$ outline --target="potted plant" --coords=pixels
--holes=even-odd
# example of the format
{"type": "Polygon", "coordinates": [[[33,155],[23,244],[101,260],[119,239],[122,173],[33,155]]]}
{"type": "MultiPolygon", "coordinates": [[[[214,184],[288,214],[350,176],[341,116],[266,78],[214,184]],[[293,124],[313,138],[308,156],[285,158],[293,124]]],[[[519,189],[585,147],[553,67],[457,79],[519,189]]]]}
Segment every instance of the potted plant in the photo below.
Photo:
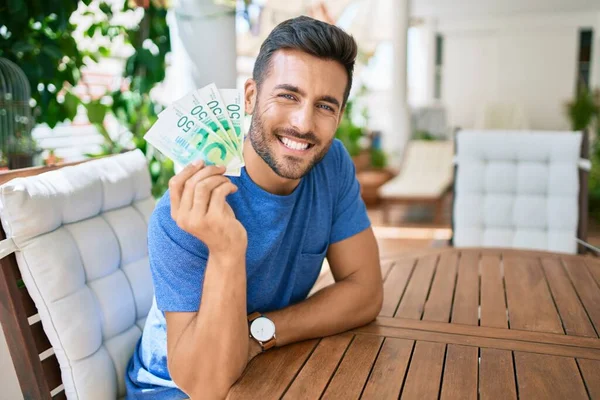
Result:
{"type": "MultiPolygon", "coordinates": [[[[355,122],[355,103],[360,96],[365,90],[363,86],[357,95],[347,101],[345,110],[335,135],[343,144],[352,158],[357,172],[367,169],[370,163],[370,156],[369,151],[365,148],[365,144],[368,140],[366,133],[366,129],[355,122]]],[[[365,107],[362,112],[363,119],[367,120],[367,111],[365,107]]]]}
{"type": "Polygon", "coordinates": [[[587,130],[591,134],[595,131],[595,135],[590,136],[590,152],[589,156],[592,163],[592,167],[589,174],[588,185],[589,213],[595,220],[600,220],[600,143],[598,139],[600,138],[600,89],[597,89],[593,92],[583,85],[578,92],[576,97],[573,101],[568,103],[566,108],[573,130],[578,131],[587,130]]]}

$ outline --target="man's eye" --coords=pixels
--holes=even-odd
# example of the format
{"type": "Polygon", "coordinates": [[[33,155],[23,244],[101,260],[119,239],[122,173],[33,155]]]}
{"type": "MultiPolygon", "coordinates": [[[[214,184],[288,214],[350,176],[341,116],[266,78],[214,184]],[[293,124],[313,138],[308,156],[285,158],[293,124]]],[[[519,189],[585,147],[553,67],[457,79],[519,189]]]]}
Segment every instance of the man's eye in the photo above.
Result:
{"type": "Polygon", "coordinates": [[[330,106],[325,104],[321,104],[317,106],[327,111],[334,112],[334,109],[330,106]]]}
{"type": "Polygon", "coordinates": [[[295,100],[295,97],[294,96],[290,94],[284,93],[285,94],[281,94],[278,96],[289,100],[295,100]]]}

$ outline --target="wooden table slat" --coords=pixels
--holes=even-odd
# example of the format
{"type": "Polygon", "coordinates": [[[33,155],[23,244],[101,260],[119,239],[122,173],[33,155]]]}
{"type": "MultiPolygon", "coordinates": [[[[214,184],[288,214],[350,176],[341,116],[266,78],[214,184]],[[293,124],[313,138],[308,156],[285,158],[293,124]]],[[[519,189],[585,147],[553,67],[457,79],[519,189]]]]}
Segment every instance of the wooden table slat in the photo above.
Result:
{"type": "Polygon", "coordinates": [[[480,396],[481,400],[494,399],[512,400],[517,398],[512,351],[487,348],[480,348],[480,359],[479,386],[480,396]]]}
{"type": "MultiPolygon", "coordinates": [[[[594,349],[600,350],[600,340],[593,338],[566,335],[543,332],[526,331],[513,329],[506,329],[489,327],[475,326],[427,321],[420,321],[409,319],[383,317],[379,317],[370,325],[397,328],[403,328],[421,331],[426,331],[444,333],[467,336],[472,336],[538,343],[553,344],[594,349]]],[[[354,331],[361,331],[363,328],[358,328],[354,331]]]]}
{"type": "Polygon", "coordinates": [[[440,385],[446,345],[442,343],[435,343],[423,341],[418,341],[415,346],[408,373],[401,397],[403,399],[430,399],[437,398],[440,390],[440,385]]]}
{"type": "Polygon", "coordinates": [[[482,255],[481,262],[481,308],[480,325],[483,326],[503,328],[507,328],[508,324],[506,312],[506,306],[502,273],[500,264],[501,260],[499,256],[491,255],[482,255]]]}
{"type": "Polygon", "coordinates": [[[479,336],[459,335],[451,333],[387,327],[372,325],[353,330],[357,333],[367,334],[384,337],[391,337],[448,344],[452,343],[457,344],[471,346],[523,351],[534,353],[555,355],[560,356],[600,360],[600,350],[586,347],[577,347],[553,344],[486,337],[479,336]]]}
{"type": "Polygon", "coordinates": [[[434,273],[438,258],[438,255],[429,255],[422,258],[419,258],[416,265],[403,297],[397,310],[395,316],[403,318],[421,319],[427,296],[434,273]]]}
{"type": "Polygon", "coordinates": [[[442,384],[441,397],[442,400],[477,400],[478,394],[478,360],[479,352],[477,347],[471,347],[452,344],[448,344],[447,347],[445,364],[442,384]]]}
{"type": "Polygon", "coordinates": [[[363,393],[361,399],[388,400],[397,400],[404,380],[414,345],[414,341],[394,338],[386,338],[363,393]]]}
{"type": "Polygon", "coordinates": [[[383,280],[385,281],[390,271],[394,265],[395,263],[395,261],[387,260],[389,261],[381,261],[380,263],[380,267],[383,280]]]}
{"type": "Polygon", "coordinates": [[[322,398],[325,399],[358,399],[362,392],[372,367],[383,342],[383,338],[373,336],[357,335],[352,342],[326,390],[322,398]]]}
{"type": "Polygon", "coordinates": [[[600,333],[600,288],[590,273],[583,259],[565,259],[563,262],[570,278],[596,330],[596,333],[600,333]]]}
{"type": "Polygon", "coordinates": [[[575,361],[573,358],[552,356],[543,354],[535,354],[520,352],[515,352],[514,355],[519,396],[524,399],[530,399],[534,398],[545,399],[568,399],[572,400],[583,399],[588,399],[587,392],[575,361]]]}
{"type": "Polygon", "coordinates": [[[564,333],[561,322],[538,258],[525,258],[507,257],[503,259],[506,288],[506,292],[509,314],[509,325],[511,329],[518,329],[557,333],[564,333]]]}
{"type": "Polygon", "coordinates": [[[423,320],[449,322],[452,305],[454,289],[456,281],[458,258],[458,253],[441,254],[438,264],[430,292],[424,309],[423,320]]]}
{"type": "Polygon", "coordinates": [[[600,399],[600,361],[583,359],[578,359],[577,362],[585,383],[587,390],[589,394],[592,399],[600,399]]]}
{"type": "Polygon", "coordinates": [[[478,325],[479,317],[478,318],[479,295],[479,253],[471,251],[465,251],[460,254],[457,279],[452,314],[452,322],[457,324],[478,325]]]}
{"type": "Polygon", "coordinates": [[[542,259],[542,266],[544,271],[561,318],[564,327],[568,335],[574,335],[590,337],[597,337],[596,333],[578,296],[560,260],[554,259],[542,259]]]}
{"type": "Polygon", "coordinates": [[[416,262],[414,259],[408,258],[399,261],[392,266],[391,269],[384,282],[384,297],[382,309],[379,315],[393,317],[410,277],[416,262]]]}
{"type": "Polygon", "coordinates": [[[600,286],[600,259],[594,258],[595,259],[587,258],[585,259],[585,263],[587,266],[589,271],[594,278],[597,284],[600,286]]]}
{"type": "Polygon", "coordinates": [[[353,337],[352,334],[345,333],[338,335],[324,338],[320,342],[288,390],[285,394],[284,399],[296,399],[300,398],[311,399],[318,399],[325,389],[350,343],[353,337]]]}
{"type": "Polygon", "coordinates": [[[273,349],[253,359],[238,382],[232,387],[229,393],[228,400],[241,399],[246,399],[249,393],[262,400],[277,399],[281,397],[317,344],[319,340],[311,340],[293,344],[285,347],[273,349]]]}

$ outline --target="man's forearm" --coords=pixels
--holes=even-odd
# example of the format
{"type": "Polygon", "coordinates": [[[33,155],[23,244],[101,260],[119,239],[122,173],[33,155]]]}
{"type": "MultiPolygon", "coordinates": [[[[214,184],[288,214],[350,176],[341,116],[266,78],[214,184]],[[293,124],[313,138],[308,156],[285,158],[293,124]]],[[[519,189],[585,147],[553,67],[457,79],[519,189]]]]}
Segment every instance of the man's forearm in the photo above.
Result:
{"type": "Polygon", "coordinates": [[[321,290],[306,300],[295,305],[266,314],[275,324],[277,331],[277,346],[281,346],[299,341],[336,334],[365,324],[375,319],[381,309],[382,299],[381,289],[375,287],[368,289],[363,285],[350,279],[345,279],[321,290]]]}
{"type": "Polygon", "coordinates": [[[215,257],[211,255],[208,260],[199,311],[177,342],[172,361],[173,368],[186,368],[190,371],[185,371],[187,387],[181,387],[193,398],[196,391],[206,396],[210,391],[218,396],[226,392],[239,376],[245,367],[248,355],[248,333],[246,309],[246,286],[245,257],[215,257]]]}

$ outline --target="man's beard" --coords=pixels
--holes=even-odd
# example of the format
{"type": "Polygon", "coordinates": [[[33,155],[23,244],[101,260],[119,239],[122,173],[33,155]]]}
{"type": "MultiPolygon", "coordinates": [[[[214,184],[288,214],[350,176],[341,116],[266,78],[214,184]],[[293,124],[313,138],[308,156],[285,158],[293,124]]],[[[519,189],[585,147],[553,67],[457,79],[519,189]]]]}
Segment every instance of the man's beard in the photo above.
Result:
{"type": "Polygon", "coordinates": [[[288,179],[300,179],[305,175],[318,163],[325,157],[333,141],[333,137],[327,144],[323,145],[313,132],[301,133],[292,128],[278,128],[270,133],[265,132],[264,126],[261,119],[261,114],[257,103],[255,111],[252,118],[248,136],[255,151],[278,176],[288,179]],[[279,145],[279,139],[276,135],[292,137],[311,142],[313,145],[309,151],[313,151],[318,148],[323,147],[312,158],[305,167],[304,165],[304,158],[287,155],[280,160],[276,159],[276,152],[274,147],[279,145]]]}

